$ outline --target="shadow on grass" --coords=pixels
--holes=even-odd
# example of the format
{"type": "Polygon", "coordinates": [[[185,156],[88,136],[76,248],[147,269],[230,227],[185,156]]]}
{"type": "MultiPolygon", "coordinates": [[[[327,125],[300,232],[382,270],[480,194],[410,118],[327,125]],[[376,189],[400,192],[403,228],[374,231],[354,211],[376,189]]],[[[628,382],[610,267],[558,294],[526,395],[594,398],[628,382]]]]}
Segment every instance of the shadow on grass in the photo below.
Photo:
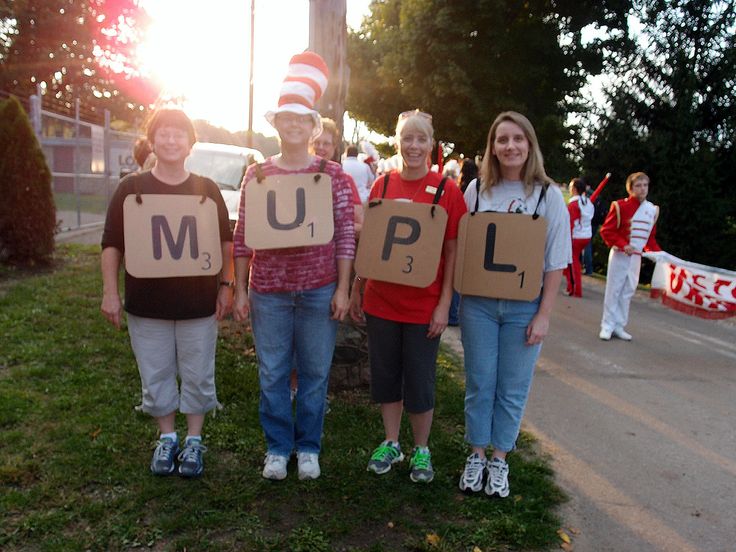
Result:
{"type": "MultiPolygon", "coordinates": [[[[3,345],[0,355],[0,548],[7,550],[119,550],[145,547],[157,550],[266,550],[317,551],[471,550],[544,549],[557,542],[558,521],[553,510],[564,498],[553,484],[551,471],[526,436],[520,440],[520,452],[510,457],[512,494],[507,500],[490,500],[484,495],[466,496],[456,489],[467,451],[463,441],[463,392],[458,363],[445,353],[439,360],[436,418],[431,441],[436,478],[428,487],[410,482],[407,461],[382,477],[365,472],[366,460],[383,435],[379,412],[362,389],[341,392],[331,398],[331,410],[326,419],[321,460],[323,476],[316,481],[298,482],[294,461],[289,465],[289,477],[283,482],[266,481],[260,475],[265,447],[259,423],[257,371],[250,335],[241,327],[225,324],[218,343],[217,370],[218,397],[225,407],[206,421],[206,476],[196,481],[152,477],[147,469],[157,432],[149,417],[132,410],[140,399],[140,383],[126,333],[115,330],[99,316],[100,280],[96,247],[63,246],[55,271],[13,281],[0,299],[0,329],[3,345]]],[[[407,449],[411,440],[406,426],[401,439],[407,449]]]]}

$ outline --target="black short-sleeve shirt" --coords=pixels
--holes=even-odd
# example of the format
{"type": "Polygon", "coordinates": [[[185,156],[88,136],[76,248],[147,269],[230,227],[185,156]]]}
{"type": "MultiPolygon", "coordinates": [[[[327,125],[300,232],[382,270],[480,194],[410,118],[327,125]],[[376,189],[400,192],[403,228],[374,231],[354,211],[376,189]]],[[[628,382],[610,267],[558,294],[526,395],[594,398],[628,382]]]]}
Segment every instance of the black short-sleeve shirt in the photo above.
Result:
{"type": "MultiPolygon", "coordinates": [[[[180,320],[207,317],[215,313],[218,288],[218,276],[204,276],[161,278],[135,278],[126,271],[125,276],[125,310],[134,315],[149,318],[172,320],[180,320]]],[[[125,254],[124,233],[123,202],[127,196],[139,192],[145,201],[145,194],[160,194],[205,195],[213,200],[217,207],[220,241],[227,242],[232,241],[227,209],[217,186],[211,179],[192,174],[182,183],[174,186],[166,184],[155,178],[150,171],[127,175],[120,183],[112,198],[108,208],[102,241],[102,248],[113,247],[125,254]]]]}

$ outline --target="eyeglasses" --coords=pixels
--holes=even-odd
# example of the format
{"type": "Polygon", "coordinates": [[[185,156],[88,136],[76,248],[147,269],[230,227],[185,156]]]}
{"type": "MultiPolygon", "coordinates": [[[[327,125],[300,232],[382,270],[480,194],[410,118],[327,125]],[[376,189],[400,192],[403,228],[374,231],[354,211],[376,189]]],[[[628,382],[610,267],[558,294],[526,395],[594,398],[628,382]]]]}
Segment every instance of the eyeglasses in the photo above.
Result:
{"type": "Polygon", "coordinates": [[[154,136],[154,140],[157,141],[164,142],[172,140],[175,141],[182,141],[189,138],[188,132],[179,129],[166,127],[167,128],[161,127],[155,131],[154,136]]]}
{"type": "Polygon", "coordinates": [[[423,112],[418,109],[413,109],[415,110],[405,111],[399,114],[398,119],[399,121],[408,118],[412,116],[419,116],[424,118],[431,122],[432,121],[432,117],[430,114],[423,112]]]}
{"type": "Polygon", "coordinates": [[[309,114],[300,114],[289,112],[281,112],[276,114],[275,119],[279,121],[284,124],[291,124],[295,123],[305,125],[313,122],[313,117],[309,114]]]}

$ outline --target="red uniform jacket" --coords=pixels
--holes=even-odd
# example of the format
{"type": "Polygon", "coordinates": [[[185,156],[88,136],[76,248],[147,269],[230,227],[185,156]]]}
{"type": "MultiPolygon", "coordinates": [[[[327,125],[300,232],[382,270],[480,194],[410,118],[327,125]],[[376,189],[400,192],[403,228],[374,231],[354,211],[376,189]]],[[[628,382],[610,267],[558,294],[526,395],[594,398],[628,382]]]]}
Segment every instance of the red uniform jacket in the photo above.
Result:
{"type": "MultiPolygon", "coordinates": [[[[626,199],[618,200],[612,203],[608,214],[603,224],[600,229],[600,235],[608,247],[615,247],[622,250],[628,245],[631,231],[631,220],[640,206],[640,202],[635,198],[630,196],[626,199]]],[[[656,240],[656,226],[653,226],[646,245],[645,244],[644,251],[662,251],[656,240]]]]}

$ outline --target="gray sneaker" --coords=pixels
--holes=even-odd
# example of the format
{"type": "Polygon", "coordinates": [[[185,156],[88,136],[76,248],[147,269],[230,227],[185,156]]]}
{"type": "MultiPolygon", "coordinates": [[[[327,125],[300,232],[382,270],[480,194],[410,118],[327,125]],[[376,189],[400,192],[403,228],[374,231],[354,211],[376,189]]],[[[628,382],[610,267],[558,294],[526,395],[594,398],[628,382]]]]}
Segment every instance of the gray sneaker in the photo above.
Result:
{"type": "Polygon", "coordinates": [[[485,488],[485,493],[490,496],[496,495],[502,498],[508,497],[510,490],[508,480],[509,467],[505,460],[497,458],[493,458],[488,464],[489,475],[485,488]]]}
{"type": "Polygon", "coordinates": [[[478,453],[474,453],[467,457],[466,464],[462,475],[460,479],[459,486],[460,490],[465,491],[479,492],[483,487],[483,480],[487,465],[487,458],[481,458],[478,453]]]}
{"type": "Polygon", "coordinates": [[[175,469],[175,461],[178,451],[178,442],[168,437],[159,440],[153,455],[150,466],[151,472],[156,475],[169,475],[173,473],[175,469]]]}
{"type": "Polygon", "coordinates": [[[392,465],[403,460],[404,456],[400,448],[399,444],[391,441],[383,441],[373,452],[367,466],[367,471],[371,471],[377,474],[384,474],[391,470],[392,465]]]}
{"type": "Polygon", "coordinates": [[[410,462],[410,466],[411,470],[410,475],[410,479],[414,482],[428,483],[432,481],[434,477],[434,472],[431,461],[431,454],[428,447],[416,447],[410,462]]]}
{"type": "Polygon", "coordinates": [[[184,447],[178,456],[179,463],[178,472],[183,477],[197,477],[201,476],[204,470],[203,459],[203,454],[208,449],[202,444],[200,439],[187,439],[184,447]]]}

